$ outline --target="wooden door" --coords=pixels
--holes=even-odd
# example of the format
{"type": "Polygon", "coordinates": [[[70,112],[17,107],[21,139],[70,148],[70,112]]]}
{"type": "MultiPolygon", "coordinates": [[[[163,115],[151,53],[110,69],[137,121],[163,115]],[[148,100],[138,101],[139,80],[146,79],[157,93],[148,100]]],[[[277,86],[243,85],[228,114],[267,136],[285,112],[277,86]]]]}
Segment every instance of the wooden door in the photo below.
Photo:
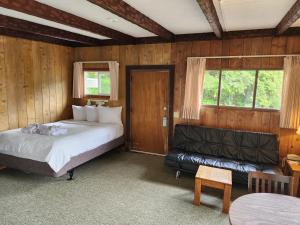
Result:
{"type": "Polygon", "coordinates": [[[168,91],[169,71],[132,71],[131,76],[131,133],[130,131],[131,149],[134,150],[149,153],[160,154],[164,155],[167,154],[168,146],[168,91]]]}

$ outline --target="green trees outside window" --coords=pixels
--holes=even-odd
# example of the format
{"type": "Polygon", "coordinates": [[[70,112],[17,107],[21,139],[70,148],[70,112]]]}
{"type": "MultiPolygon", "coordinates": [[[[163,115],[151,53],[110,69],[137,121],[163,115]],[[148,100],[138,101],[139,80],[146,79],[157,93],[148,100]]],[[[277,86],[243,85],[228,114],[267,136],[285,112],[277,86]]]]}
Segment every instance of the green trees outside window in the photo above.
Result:
{"type": "Polygon", "coordinates": [[[220,105],[224,106],[247,107],[252,107],[253,101],[253,97],[256,71],[250,70],[241,70],[231,71],[222,71],[221,82],[221,86],[220,105]]]}
{"type": "Polygon", "coordinates": [[[283,71],[275,70],[276,71],[266,70],[260,70],[258,74],[258,79],[256,97],[255,107],[258,108],[279,109],[280,109],[281,105],[282,83],[283,85],[283,71]]]}
{"type": "Polygon", "coordinates": [[[84,85],[85,95],[102,95],[109,96],[110,94],[110,76],[109,72],[103,71],[85,71],[84,74],[84,85]]]}
{"type": "Polygon", "coordinates": [[[283,70],[221,70],[207,70],[205,74],[202,104],[205,105],[226,106],[251,108],[274,109],[280,110],[281,100],[281,96],[283,77],[283,70]]]}
{"type": "Polygon", "coordinates": [[[218,99],[219,78],[220,71],[216,70],[209,70],[205,72],[204,82],[203,86],[204,86],[202,102],[203,105],[217,105],[218,99]]]}

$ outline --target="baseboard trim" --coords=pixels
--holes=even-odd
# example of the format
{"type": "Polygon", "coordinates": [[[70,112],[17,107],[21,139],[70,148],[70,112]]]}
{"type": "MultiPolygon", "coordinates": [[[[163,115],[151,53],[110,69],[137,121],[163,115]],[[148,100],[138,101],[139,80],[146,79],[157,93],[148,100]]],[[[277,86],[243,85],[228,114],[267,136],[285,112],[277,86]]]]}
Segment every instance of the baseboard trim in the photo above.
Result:
{"type": "Polygon", "coordinates": [[[159,156],[163,156],[164,157],[167,155],[157,153],[153,153],[141,151],[130,149],[131,152],[133,152],[145,154],[159,156]]]}

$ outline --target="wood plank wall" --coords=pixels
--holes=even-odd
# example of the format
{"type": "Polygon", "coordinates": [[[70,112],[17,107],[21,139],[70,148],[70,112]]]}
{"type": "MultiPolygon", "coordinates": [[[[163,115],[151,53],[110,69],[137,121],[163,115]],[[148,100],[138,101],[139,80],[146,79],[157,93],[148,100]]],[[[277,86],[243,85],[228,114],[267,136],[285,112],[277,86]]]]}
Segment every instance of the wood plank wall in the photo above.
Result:
{"type": "MultiPolygon", "coordinates": [[[[143,65],[166,64],[170,64],[171,62],[170,54],[171,50],[171,44],[157,44],[153,45],[130,45],[114,46],[96,47],[75,48],[75,60],[78,61],[111,60],[116,60],[120,63],[119,92],[119,101],[109,102],[109,105],[114,106],[122,105],[124,107],[122,111],[122,120],[125,122],[125,85],[125,67],[128,65],[143,65]]],[[[81,104],[85,104],[87,99],[76,99],[74,103],[81,104]]]]}
{"type": "Polygon", "coordinates": [[[67,47],[22,39],[0,36],[0,130],[6,130],[25,126],[30,123],[44,123],[69,118],[71,117],[72,91],[72,65],[74,54],[74,49],[67,47]]]}
{"type": "MultiPolygon", "coordinates": [[[[273,37],[251,38],[224,40],[200,41],[159,44],[116,46],[110,46],[94,48],[75,48],[75,60],[118,60],[120,63],[120,101],[111,104],[125,106],[125,65],[132,65],[169,64],[175,64],[176,69],[175,80],[174,112],[181,112],[183,103],[186,65],[186,58],[190,56],[242,55],[271,54],[300,54],[300,36],[294,37],[273,37]]],[[[279,129],[279,112],[245,110],[224,108],[203,108],[200,121],[186,121],[176,117],[174,123],[193,123],[206,125],[214,127],[218,127],[275,133],[280,135],[280,154],[282,158],[288,153],[296,153],[300,154],[300,140],[299,136],[295,135],[295,130],[279,129]]],[[[283,68],[283,60],[279,58],[258,58],[253,59],[209,60],[207,65],[209,69],[224,68],[239,69],[243,68],[248,69],[254,68],[275,69],[283,68]]],[[[123,118],[125,117],[124,110],[123,111],[123,118]]]]}
{"type": "MultiPolygon", "coordinates": [[[[125,108],[125,65],[134,65],[175,64],[176,69],[175,80],[174,112],[180,112],[183,103],[186,65],[186,57],[193,56],[238,55],[273,54],[300,54],[300,37],[274,37],[250,38],[226,40],[200,41],[158,44],[113,46],[82,48],[73,48],[39,42],[0,36],[0,131],[24,126],[29,123],[36,122],[40,123],[54,121],[71,117],[72,92],[72,62],[80,60],[116,60],[120,62],[120,99],[116,102],[110,102],[110,105],[121,105],[125,108]]],[[[281,158],[288,153],[295,153],[300,154],[300,137],[295,134],[295,130],[279,129],[279,112],[258,111],[221,108],[206,108],[201,111],[201,121],[186,121],[176,117],[174,123],[194,123],[217,127],[257,131],[272,132],[280,135],[281,158]]],[[[208,68],[212,69],[221,68],[230,68],[234,69],[247,68],[282,68],[282,59],[275,58],[258,59],[208,60],[208,68]]],[[[125,117],[125,110],[123,110],[123,120],[125,117]]],[[[84,100],[79,102],[83,104],[84,100]]]]}

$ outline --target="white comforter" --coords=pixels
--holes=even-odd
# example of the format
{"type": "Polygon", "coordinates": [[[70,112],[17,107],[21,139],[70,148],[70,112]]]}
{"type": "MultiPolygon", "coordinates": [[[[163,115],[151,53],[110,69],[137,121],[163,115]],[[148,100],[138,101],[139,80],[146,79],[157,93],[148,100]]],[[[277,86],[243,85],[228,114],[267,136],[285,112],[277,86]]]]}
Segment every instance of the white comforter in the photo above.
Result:
{"type": "Polygon", "coordinates": [[[69,162],[71,158],[115,139],[123,135],[123,126],[119,124],[90,122],[84,121],[79,121],[67,120],[50,124],[67,128],[67,134],[60,136],[48,136],[36,134],[26,134],[21,132],[21,129],[17,129],[0,132],[0,153],[42,162],[47,162],[52,169],[56,172],[63,168],[64,165],[69,162]]]}

